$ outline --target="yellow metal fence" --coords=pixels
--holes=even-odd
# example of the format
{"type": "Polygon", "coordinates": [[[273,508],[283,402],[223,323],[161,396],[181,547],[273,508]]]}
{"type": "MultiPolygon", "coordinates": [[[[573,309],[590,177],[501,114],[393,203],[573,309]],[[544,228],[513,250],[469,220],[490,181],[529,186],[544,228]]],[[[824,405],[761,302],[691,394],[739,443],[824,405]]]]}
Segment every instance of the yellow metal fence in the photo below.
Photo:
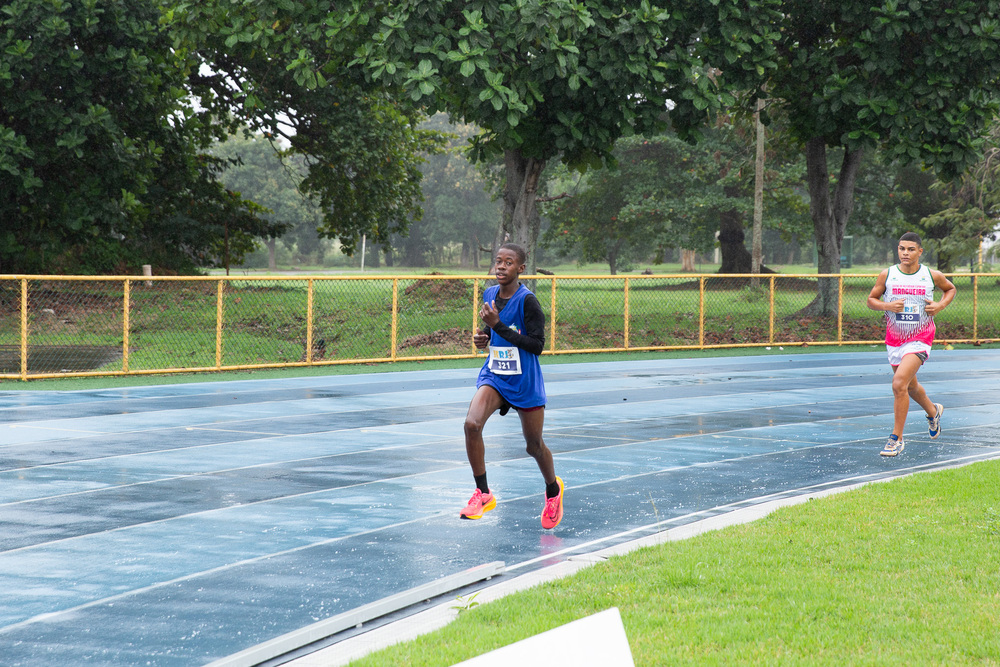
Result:
{"type": "MultiPolygon", "coordinates": [[[[403,275],[393,276],[237,277],[124,277],[0,276],[0,379],[191,372],[476,357],[472,335],[483,290],[493,282],[488,276],[403,275]]],[[[876,274],[764,275],[754,284],[748,275],[674,274],[615,276],[527,276],[547,316],[546,354],[791,345],[877,344],[883,340],[882,314],[869,310],[865,303],[876,274]],[[806,314],[821,276],[836,279],[840,305],[836,316],[816,317],[806,314]]],[[[1000,339],[1000,273],[950,274],[959,291],[956,300],[936,318],[939,342],[990,342],[1000,339]]]]}

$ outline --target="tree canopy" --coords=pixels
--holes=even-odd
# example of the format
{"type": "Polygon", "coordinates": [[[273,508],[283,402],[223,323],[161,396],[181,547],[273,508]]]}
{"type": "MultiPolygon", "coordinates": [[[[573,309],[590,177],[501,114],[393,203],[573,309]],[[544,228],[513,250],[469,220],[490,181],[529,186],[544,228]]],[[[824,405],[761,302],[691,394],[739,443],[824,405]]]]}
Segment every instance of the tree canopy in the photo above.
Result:
{"type": "MultiPolygon", "coordinates": [[[[542,240],[567,255],[578,247],[584,260],[609,262],[612,273],[629,265],[631,259],[648,258],[653,250],[660,256],[667,247],[707,252],[716,244],[716,234],[736,236],[732,243],[723,243],[723,273],[749,272],[750,257],[745,248],[741,220],[749,214],[752,206],[752,145],[744,129],[722,118],[714,128],[703,130],[703,138],[695,146],[670,132],[647,138],[635,137],[619,141],[615,151],[615,167],[588,172],[568,197],[543,205],[551,223],[542,240]],[[727,257],[733,250],[736,245],[745,257],[727,257]],[[735,220],[738,231],[725,226],[727,220],[735,220]]],[[[790,162],[772,153],[768,165],[767,224],[790,237],[799,234],[803,207],[799,191],[802,161],[790,162]]]]}
{"type": "Polygon", "coordinates": [[[139,0],[11,0],[0,11],[0,219],[0,272],[112,272],[152,263],[178,270],[234,261],[256,241],[281,232],[255,205],[225,188],[219,178],[227,163],[209,155],[212,145],[240,127],[287,138],[291,150],[307,157],[302,187],[324,206],[323,234],[340,238],[349,252],[363,234],[383,242],[419,213],[420,156],[440,143],[429,133],[416,130],[421,111],[396,101],[393,89],[351,77],[339,57],[341,47],[352,51],[355,44],[326,38],[321,22],[333,3],[207,0],[199,3],[139,0]]]}
{"type": "MultiPolygon", "coordinates": [[[[444,114],[436,114],[423,125],[447,133],[450,137],[447,151],[429,156],[422,167],[423,177],[421,188],[424,198],[422,219],[411,223],[407,237],[396,240],[409,266],[423,266],[440,248],[455,243],[461,243],[461,265],[479,267],[480,248],[489,248],[501,216],[499,205],[491,196],[489,183],[468,159],[466,148],[478,133],[479,129],[467,124],[449,124],[444,114]]],[[[492,256],[486,262],[492,264],[492,256]]]]}
{"type": "Polygon", "coordinates": [[[691,0],[663,5],[642,1],[568,0],[493,2],[481,0],[415,0],[400,2],[363,2],[356,0],[327,16],[331,39],[367,33],[367,39],[359,40],[352,62],[368,79],[403,89],[413,102],[484,128],[472,146],[475,159],[503,157],[505,165],[503,224],[500,231],[533,250],[540,226],[535,202],[541,173],[547,162],[556,158],[580,169],[607,162],[618,137],[657,132],[665,127],[668,107],[673,124],[683,133],[691,133],[719,106],[736,103],[732,90],[745,90],[772,63],[771,1],[691,0]]]}
{"type": "MultiPolygon", "coordinates": [[[[767,92],[787,114],[789,129],[805,148],[811,212],[818,248],[820,273],[838,273],[843,236],[854,206],[854,189],[864,152],[879,149],[888,160],[919,161],[949,179],[977,162],[986,128],[998,110],[1000,73],[1000,0],[868,0],[857,2],[816,2],[812,0],[782,0],[780,21],[775,26],[778,67],[768,74],[767,92]],[[836,176],[831,177],[826,155],[829,147],[843,148],[843,158],[836,176]]],[[[825,315],[836,311],[835,281],[821,279],[814,310],[825,315]]]]}
{"type": "MultiPolygon", "coordinates": [[[[115,271],[151,262],[179,270],[227,262],[283,228],[259,206],[222,185],[226,164],[211,148],[235,130],[267,137],[303,159],[300,188],[321,205],[319,231],[352,252],[362,237],[385,247],[421,217],[421,163],[444,146],[439,134],[419,126],[427,113],[442,112],[483,129],[470,140],[473,159],[504,163],[504,193],[500,231],[532,249],[540,230],[536,201],[542,170],[555,159],[581,171],[614,163],[618,139],[659,134],[669,123],[681,139],[696,138],[719,113],[767,95],[805,152],[812,218],[823,273],[836,272],[864,155],[879,150],[885,162],[920,162],[947,179],[977,162],[986,128],[1000,105],[1000,0],[871,0],[849,3],[820,3],[798,0],[690,0],[661,4],[644,0],[471,0],[302,0],[207,0],[197,3],[168,0],[8,0],[0,12],[0,272],[115,271]],[[839,167],[830,168],[831,148],[843,155],[839,167]]],[[[821,283],[817,305],[822,313],[832,308],[830,283],[821,283]]]]}
{"type": "Polygon", "coordinates": [[[937,195],[936,206],[926,212],[914,226],[914,230],[921,234],[925,245],[936,252],[938,270],[953,271],[959,258],[976,257],[983,241],[995,241],[1000,235],[997,221],[1000,216],[1000,121],[996,121],[991,127],[986,137],[986,145],[982,158],[960,178],[933,185],[930,192],[937,195]]]}

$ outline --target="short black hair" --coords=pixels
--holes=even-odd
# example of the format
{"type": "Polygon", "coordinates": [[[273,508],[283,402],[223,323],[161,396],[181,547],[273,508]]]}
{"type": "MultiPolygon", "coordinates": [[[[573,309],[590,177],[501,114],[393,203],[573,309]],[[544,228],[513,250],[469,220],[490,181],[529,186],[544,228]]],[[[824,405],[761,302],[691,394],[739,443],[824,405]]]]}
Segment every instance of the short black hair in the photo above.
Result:
{"type": "Polygon", "coordinates": [[[920,236],[914,232],[906,232],[900,237],[899,242],[905,241],[909,241],[914,242],[919,246],[917,247],[922,247],[922,244],[920,236]]]}
{"type": "Polygon", "coordinates": [[[513,251],[517,256],[519,264],[526,264],[527,255],[526,250],[520,244],[509,242],[501,245],[499,249],[505,249],[513,251]]]}

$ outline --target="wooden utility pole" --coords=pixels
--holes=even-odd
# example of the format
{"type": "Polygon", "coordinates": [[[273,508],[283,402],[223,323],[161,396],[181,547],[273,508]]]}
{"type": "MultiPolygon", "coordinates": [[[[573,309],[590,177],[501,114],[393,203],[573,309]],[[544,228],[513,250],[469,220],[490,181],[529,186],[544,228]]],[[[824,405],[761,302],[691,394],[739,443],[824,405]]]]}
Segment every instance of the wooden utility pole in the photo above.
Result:
{"type": "Polygon", "coordinates": [[[751,286],[755,289],[759,287],[759,277],[762,261],[762,232],[763,198],[764,152],[764,127],[761,121],[760,114],[764,107],[764,102],[763,98],[758,98],[754,115],[756,134],[755,178],[754,195],[753,228],[751,274],[752,272],[751,286]]]}

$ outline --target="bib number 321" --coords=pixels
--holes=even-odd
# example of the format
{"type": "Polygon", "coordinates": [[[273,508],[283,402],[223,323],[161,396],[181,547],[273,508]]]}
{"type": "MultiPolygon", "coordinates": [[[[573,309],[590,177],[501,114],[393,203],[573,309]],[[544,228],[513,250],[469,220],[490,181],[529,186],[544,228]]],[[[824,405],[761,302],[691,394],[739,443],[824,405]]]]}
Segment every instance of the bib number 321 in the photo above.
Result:
{"type": "Polygon", "coordinates": [[[489,368],[493,373],[500,375],[517,375],[522,373],[518,347],[492,347],[491,345],[489,368]]]}

